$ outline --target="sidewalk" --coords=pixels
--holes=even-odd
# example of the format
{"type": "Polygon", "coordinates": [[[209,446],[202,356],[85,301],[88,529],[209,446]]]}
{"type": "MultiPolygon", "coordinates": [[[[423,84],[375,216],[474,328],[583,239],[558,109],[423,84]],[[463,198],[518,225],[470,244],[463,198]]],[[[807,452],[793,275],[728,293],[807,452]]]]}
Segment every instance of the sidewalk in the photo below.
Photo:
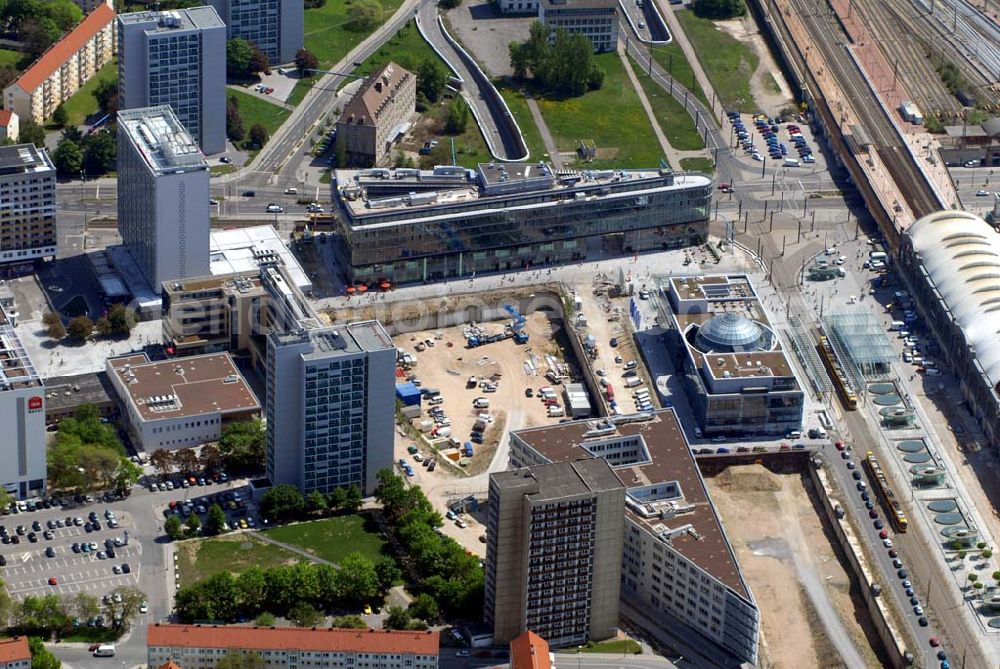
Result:
{"type": "Polygon", "coordinates": [[[562,170],[564,167],[562,156],[559,151],[558,147],[547,126],[535,99],[527,91],[523,91],[524,97],[527,104],[532,115],[533,120],[540,133],[546,149],[549,154],[549,158],[556,170],[562,170]]]}

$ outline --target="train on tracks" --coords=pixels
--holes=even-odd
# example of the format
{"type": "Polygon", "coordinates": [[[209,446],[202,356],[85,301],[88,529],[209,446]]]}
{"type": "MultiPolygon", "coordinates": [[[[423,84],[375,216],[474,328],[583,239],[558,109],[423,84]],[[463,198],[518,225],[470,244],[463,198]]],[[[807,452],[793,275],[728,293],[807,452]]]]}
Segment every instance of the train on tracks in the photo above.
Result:
{"type": "Polygon", "coordinates": [[[883,471],[876,457],[873,452],[868,451],[865,460],[865,465],[872,479],[874,488],[886,510],[890,521],[897,533],[906,533],[908,526],[908,521],[899,501],[895,496],[883,471]]]}

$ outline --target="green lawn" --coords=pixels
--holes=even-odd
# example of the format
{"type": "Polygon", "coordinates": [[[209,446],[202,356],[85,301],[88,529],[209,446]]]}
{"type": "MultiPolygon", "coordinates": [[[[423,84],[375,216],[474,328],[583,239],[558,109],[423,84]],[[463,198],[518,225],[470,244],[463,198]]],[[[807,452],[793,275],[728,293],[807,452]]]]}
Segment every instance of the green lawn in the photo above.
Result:
{"type": "Polygon", "coordinates": [[[681,104],[665,90],[651,79],[633,62],[635,73],[652,107],[659,124],[673,148],[677,150],[695,150],[704,148],[704,141],[696,129],[694,121],[681,104]]]}
{"type": "Polygon", "coordinates": [[[23,69],[22,65],[26,66],[28,63],[23,62],[26,58],[26,54],[20,52],[7,49],[0,49],[0,67],[9,66],[18,69],[23,69]]]}
{"type": "Polygon", "coordinates": [[[686,171],[695,171],[710,174],[714,173],[715,167],[712,159],[705,157],[692,157],[690,158],[682,158],[680,162],[680,169],[686,171]]]}
{"type": "MultiPolygon", "coordinates": [[[[658,45],[653,48],[653,58],[666,72],[674,77],[675,81],[694,94],[709,108],[710,102],[694,75],[691,66],[679,45],[675,41],[665,45],[658,45]]],[[[644,61],[642,67],[647,66],[644,61]]]]}
{"type": "Polygon", "coordinates": [[[757,105],[750,91],[749,81],[758,66],[759,58],[749,46],[718,29],[711,20],[699,18],[688,9],[676,13],[690,42],[699,56],[700,62],[723,104],[727,110],[758,111],[757,105]]]}
{"type": "Polygon", "coordinates": [[[583,652],[588,653],[625,654],[638,654],[642,651],[639,643],[630,639],[622,640],[611,640],[603,642],[590,642],[578,648],[567,648],[560,652],[567,653],[583,652]]]}
{"type": "Polygon", "coordinates": [[[284,549],[261,541],[246,533],[237,534],[184,542],[178,545],[178,563],[182,588],[225,570],[237,574],[252,566],[266,568],[295,563],[302,561],[302,557],[284,549]]]}
{"type": "Polygon", "coordinates": [[[561,151],[572,152],[577,150],[579,140],[594,140],[597,148],[597,158],[586,165],[597,168],[657,167],[663,156],[652,127],[635,91],[632,87],[617,53],[596,54],[595,59],[606,75],[602,88],[574,98],[538,98],[538,104],[549,130],[561,151]]]}
{"type": "Polygon", "coordinates": [[[98,105],[93,92],[102,81],[117,81],[118,74],[117,61],[112,61],[100,69],[93,78],[84,85],[70,98],[64,104],[69,120],[67,125],[83,125],[90,116],[98,111],[98,105]]]}
{"type": "Polygon", "coordinates": [[[237,99],[240,113],[243,121],[243,126],[247,134],[254,125],[260,124],[267,128],[269,135],[273,135],[290,114],[288,110],[253,95],[227,87],[226,94],[237,99]]]}
{"type": "MultiPolygon", "coordinates": [[[[422,37],[417,28],[415,22],[411,21],[404,26],[374,53],[361,63],[358,67],[351,70],[354,75],[367,75],[381,67],[389,61],[392,61],[413,72],[421,61],[427,59],[437,60],[446,70],[451,77],[452,73],[422,37]]],[[[352,80],[346,80],[340,85],[342,87],[352,80]]]]}
{"type": "Polygon", "coordinates": [[[524,137],[530,152],[530,161],[542,160],[547,151],[540,132],[536,125],[523,94],[518,90],[511,88],[505,84],[501,84],[497,87],[506,102],[524,137]]]}
{"type": "Polygon", "coordinates": [[[376,522],[367,514],[352,514],[272,528],[264,532],[269,538],[298,547],[321,559],[336,563],[350,553],[358,552],[373,558],[383,553],[386,543],[379,531],[376,522]]]}
{"type": "MultiPolygon", "coordinates": [[[[373,31],[354,32],[345,28],[350,1],[328,0],[321,8],[305,10],[304,21],[304,46],[319,59],[321,69],[328,69],[338,62],[373,31]]],[[[402,0],[381,0],[383,11],[383,21],[391,16],[402,3],[402,0]]]]}

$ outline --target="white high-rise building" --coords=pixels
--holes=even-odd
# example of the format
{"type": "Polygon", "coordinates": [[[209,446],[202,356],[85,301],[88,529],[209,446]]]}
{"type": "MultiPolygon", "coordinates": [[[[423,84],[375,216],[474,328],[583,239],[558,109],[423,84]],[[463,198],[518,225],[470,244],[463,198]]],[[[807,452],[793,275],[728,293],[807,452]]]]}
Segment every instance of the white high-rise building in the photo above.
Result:
{"type": "Polygon", "coordinates": [[[256,44],[268,57],[271,65],[293,62],[296,54],[304,45],[304,3],[300,0],[209,0],[226,25],[228,38],[241,38],[256,44]]]}
{"type": "Polygon", "coordinates": [[[0,307],[0,367],[4,371],[0,378],[0,424],[5,425],[5,438],[0,441],[0,485],[18,499],[44,495],[47,470],[46,452],[45,391],[41,378],[35,369],[14,328],[15,324],[4,309],[0,307]]]}
{"type": "Polygon", "coordinates": [[[138,12],[118,16],[119,62],[119,106],[122,110],[168,104],[206,154],[216,154],[226,149],[225,91],[226,77],[226,27],[213,7],[206,6],[188,9],[159,12],[138,12]]]}
{"type": "Polygon", "coordinates": [[[156,287],[167,281],[209,274],[209,239],[210,235],[209,192],[209,168],[202,153],[169,106],[125,110],[118,113],[118,182],[120,196],[118,202],[119,228],[124,244],[151,286],[156,287]]]}
{"type": "Polygon", "coordinates": [[[0,147],[0,264],[14,264],[28,262],[56,255],[57,249],[55,189],[56,183],[56,171],[44,148],[38,148],[31,143],[0,147]]]}
{"type": "Polygon", "coordinates": [[[395,404],[394,395],[396,351],[390,336],[376,320],[339,326],[270,333],[268,339],[266,371],[267,473],[272,484],[294,484],[306,493],[316,490],[322,492],[356,484],[367,494],[375,491],[377,470],[392,466],[395,404]]]}

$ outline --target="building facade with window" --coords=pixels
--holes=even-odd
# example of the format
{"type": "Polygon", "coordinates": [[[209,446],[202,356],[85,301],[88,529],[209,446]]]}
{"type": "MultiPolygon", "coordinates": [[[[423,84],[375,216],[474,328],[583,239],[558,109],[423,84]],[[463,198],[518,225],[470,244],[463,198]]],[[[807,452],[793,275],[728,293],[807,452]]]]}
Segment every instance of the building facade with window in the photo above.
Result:
{"type": "Polygon", "coordinates": [[[367,494],[372,494],[377,484],[376,474],[381,468],[392,467],[395,411],[394,396],[396,351],[390,336],[377,320],[336,326],[268,333],[266,370],[267,474],[271,484],[294,484],[305,493],[316,491],[326,493],[338,487],[357,485],[367,494]]]}
{"type": "MultiPolygon", "coordinates": [[[[510,466],[532,468],[554,462],[578,464],[582,459],[603,458],[624,486],[624,525],[620,577],[621,599],[675,634],[687,629],[694,644],[701,641],[705,656],[713,656],[720,666],[733,666],[744,662],[756,665],[760,623],[758,609],[706,488],[673,408],[647,413],[578,421],[516,431],[510,434],[510,466]]],[[[526,569],[543,571],[547,565],[532,562],[526,569]]]]}
{"type": "Polygon", "coordinates": [[[36,370],[15,329],[16,323],[4,308],[0,307],[0,368],[4,372],[0,376],[0,423],[6,427],[6,436],[0,443],[0,462],[5,463],[0,469],[0,484],[17,499],[44,496],[47,475],[45,416],[45,389],[41,378],[36,370]]]}
{"type": "Polygon", "coordinates": [[[605,460],[595,459],[542,465],[490,474],[487,534],[485,621],[492,626],[496,644],[510,643],[530,629],[546,639],[553,648],[575,646],[612,637],[617,630],[624,516],[624,487],[605,460]]]}
{"type": "Polygon", "coordinates": [[[209,4],[213,6],[225,24],[228,38],[241,38],[257,45],[268,58],[271,65],[292,63],[297,52],[303,48],[304,32],[304,3],[300,0],[210,0],[209,4]]]}
{"type": "Polygon", "coordinates": [[[342,151],[349,165],[372,166],[387,157],[392,147],[408,130],[410,117],[415,113],[416,95],[416,76],[394,62],[390,62],[368,77],[344,109],[337,123],[337,139],[338,151],[342,151]]]}
{"type": "Polygon", "coordinates": [[[605,255],[620,255],[700,244],[706,237],[713,186],[711,178],[700,174],[670,172],[664,169],[556,171],[547,163],[519,164],[480,164],[476,170],[444,165],[427,171],[398,169],[337,170],[333,198],[340,212],[337,254],[353,281],[375,284],[386,278],[396,284],[452,279],[461,276],[577,261],[587,258],[589,246],[598,245],[605,255]]]}
{"type": "Polygon", "coordinates": [[[538,0],[538,19],[554,34],[558,28],[570,33],[581,34],[589,39],[595,52],[604,52],[617,50],[619,20],[617,0],[538,0]]]}
{"type": "Polygon", "coordinates": [[[119,61],[119,106],[122,110],[168,104],[205,154],[215,154],[226,150],[225,86],[226,82],[226,27],[212,6],[158,12],[145,11],[120,15],[118,19],[119,61]]]}
{"type": "Polygon", "coordinates": [[[333,669],[438,669],[439,633],[435,631],[364,630],[325,628],[259,627],[151,624],[147,628],[147,665],[154,668],[172,660],[185,669],[214,669],[228,655],[257,656],[268,669],[288,668],[333,669]]]}
{"type": "Polygon", "coordinates": [[[56,213],[56,171],[45,149],[29,144],[0,146],[0,265],[16,265],[54,257],[57,252],[56,213]]]}

